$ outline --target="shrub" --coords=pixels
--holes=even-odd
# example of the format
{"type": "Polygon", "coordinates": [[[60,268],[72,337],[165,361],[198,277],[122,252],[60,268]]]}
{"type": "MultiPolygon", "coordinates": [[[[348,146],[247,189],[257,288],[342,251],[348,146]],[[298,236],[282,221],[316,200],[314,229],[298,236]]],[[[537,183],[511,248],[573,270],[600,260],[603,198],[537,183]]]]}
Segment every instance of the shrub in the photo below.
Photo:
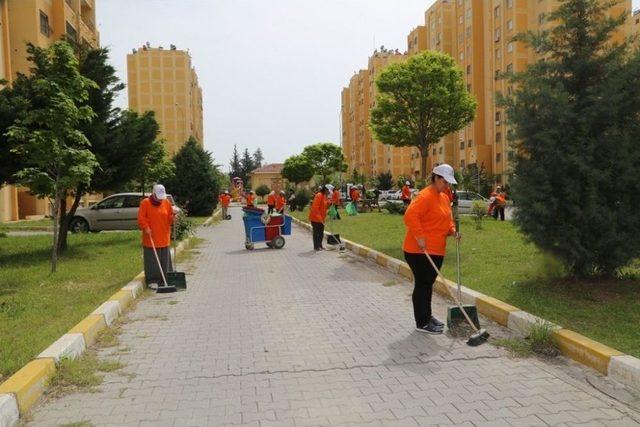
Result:
{"type": "Polygon", "coordinates": [[[476,230],[481,230],[483,227],[483,220],[487,212],[487,209],[484,202],[480,200],[474,200],[472,204],[471,213],[475,223],[476,230]]]}
{"type": "Polygon", "coordinates": [[[406,208],[404,204],[391,202],[387,202],[384,207],[384,209],[388,211],[391,214],[397,214],[404,215],[406,208]]]}
{"type": "Polygon", "coordinates": [[[547,322],[539,321],[531,326],[527,339],[531,346],[531,350],[536,353],[546,356],[553,357],[559,354],[556,341],[553,335],[553,325],[547,322]]]}
{"type": "Polygon", "coordinates": [[[175,241],[178,242],[188,237],[193,234],[194,228],[192,222],[188,219],[186,214],[182,213],[182,214],[175,216],[175,241]]]}
{"type": "Polygon", "coordinates": [[[301,211],[310,203],[312,196],[312,195],[308,190],[302,189],[296,193],[294,203],[296,209],[301,211]]]}
{"type": "Polygon", "coordinates": [[[270,193],[271,190],[270,189],[267,185],[261,184],[263,185],[258,186],[256,190],[255,191],[256,195],[262,198],[263,198],[270,193]]]}

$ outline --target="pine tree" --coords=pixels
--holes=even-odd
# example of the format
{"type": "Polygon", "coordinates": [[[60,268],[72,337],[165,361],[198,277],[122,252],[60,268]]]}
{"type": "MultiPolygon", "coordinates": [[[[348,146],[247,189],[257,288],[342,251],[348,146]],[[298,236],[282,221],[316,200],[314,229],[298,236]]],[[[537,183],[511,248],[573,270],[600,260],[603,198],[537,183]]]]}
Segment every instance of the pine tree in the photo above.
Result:
{"type": "Polygon", "coordinates": [[[245,148],[243,155],[240,161],[241,169],[241,173],[239,176],[243,179],[243,183],[247,184],[249,174],[255,169],[253,157],[250,155],[249,150],[245,148]]]}
{"type": "Polygon", "coordinates": [[[255,168],[259,168],[262,167],[262,162],[264,161],[264,157],[261,148],[257,148],[253,155],[254,165],[255,168]]]}
{"type": "Polygon", "coordinates": [[[242,171],[240,160],[240,156],[237,149],[237,147],[234,143],[234,148],[231,161],[230,162],[230,175],[229,173],[230,178],[233,178],[241,175],[242,171]]]}
{"type": "Polygon", "coordinates": [[[530,66],[526,71],[509,76],[516,89],[511,97],[505,100],[508,120],[513,129],[515,161],[513,188],[518,200],[517,222],[526,236],[539,247],[561,259],[572,273],[578,276],[601,275],[614,275],[618,269],[640,255],[640,215],[637,209],[640,190],[640,122],[636,119],[640,113],[640,57],[637,50],[631,55],[629,42],[612,43],[612,37],[627,17],[610,17],[606,14],[611,3],[594,0],[565,0],[549,17],[553,27],[549,32],[521,34],[515,40],[527,43],[544,59],[530,66]]]}

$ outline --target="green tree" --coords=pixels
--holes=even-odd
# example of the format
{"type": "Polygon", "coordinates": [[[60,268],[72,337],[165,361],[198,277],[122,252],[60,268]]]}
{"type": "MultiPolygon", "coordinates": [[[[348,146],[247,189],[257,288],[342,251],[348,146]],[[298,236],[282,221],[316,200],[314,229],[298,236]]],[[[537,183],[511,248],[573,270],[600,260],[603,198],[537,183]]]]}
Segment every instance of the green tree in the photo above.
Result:
{"type": "Polygon", "coordinates": [[[98,163],[90,148],[90,142],[79,128],[83,122],[89,122],[95,114],[86,103],[89,89],[95,87],[95,83],[80,74],[77,59],[71,46],[65,42],[56,42],[47,50],[28,44],[28,60],[33,63],[30,76],[18,75],[14,84],[21,96],[18,103],[20,107],[14,124],[10,126],[7,135],[12,142],[17,144],[14,151],[24,159],[25,166],[15,174],[19,183],[28,187],[36,196],[53,198],[53,208],[52,212],[54,227],[51,267],[52,273],[56,271],[58,248],[58,221],[62,199],[69,192],[81,185],[88,185],[98,163]]]}
{"type": "Polygon", "coordinates": [[[445,54],[429,51],[412,56],[406,63],[395,63],[386,68],[375,81],[379,91],[376,101],[376,106],[371,112],[370,127],[377,139],[383,143],[401,147],[410,146],[419,148],[421,156],[421,179],[425,180],[427,176],[427,159],[430,146],[437,143],[441,138],[464,127],[473,120],[477,104],[476,100],[466,89],[462,73],[454,59],[445,54]]]}
{"type": "Polygon", "coordinates": [[[253,155],[254,165],[255,168],[259,168],[263,166],[262,165],[264,158],[261,148],[257,148],[253,155]]]}
{"type": "Polygon", "coordinates": [[[314,174],[314,170],[312,165],[308,158],[302,155],[295,155],[286,159],[281,173],[284,178],[295,184],[296,188],[300,183],[310,181],[314,174]]]}
{"type": "Polygon", "coordinates": [[[310,161],[315,174],[319,176],[320,180],[319,184],[325,184],[328,182],[328,178],[335,172],[346,172],[347,168],[341,148],[335,144],[329,143],[320,143],[312,145],[306,146],[301,154],[310,161]]]}
{"type": "Polygon", "coordinates": [[[17,117],[17,113],[20,107],[15,104],[27,94],[22,93],[25,88],[21,86],[15,87],[6,86],[0,92],[0,187],[5,183],[15,183],[15,173],[24,168],[23,158],[16,152],[17,144],[9,138],[7,134],[9,127],[13,125],[17,117]]]}
{"type": "Polygon", "coordinates": [[[127,186],[127,188],[144,193],[149,190],[154,183],[164,183],[172,179],[175,175],[175,164],[168,158],[165,147],[165,142],[162,140],[157,140],[152,143],[151,148],[144,157],[141,166],[135,172],[134,177],[127,186]]]}
{"type": "Polygon", "coordinates": [[[91,149],[99,163],[89,184],[82,183],[73,190],[74,200],[67,211],[67,196],[62,198],[60,212],[58,247],[59,253],[66,250],[69,226],[84,194],[117,191],[121,189],[134,178],[137,170],[141,168],[145,157],[150,151],[159,132],[159,127],[152,112],[146,112],[142,115],[129,111],[122,111],[113,107],[114,99],[124,86],[117,77],[115,68],[109,63],[109,50],[105,48],[94,49],[76,46],[76,53],[79,59],[79,70],[82,75],[96,83],[96,86],[89,89],[89,96],[86,103],[96,113],[90,122],[81,123],[79,128],[89,140],[91,149]]]}
{"type": "Polygon", "coordinates": [[[217,204],[217,196],[219,192],[219,172],[214,165],[212,157],[210,153],[202,149],[194,138],[190,138],[175,155],[173,159],[175,166],[175,177],[169,180],[167,187],[168,191],[174,196],[176,201],[182,205],[190,215],[203,216],[211,215],[217,204]]]}
{"type": "Polygon", "coordinates": [[[637,196],[640,192],[640,87],[640,55],[638,51],[631,53],[629,42],[615,43],[611,38],[627,17],[609,17],[607,11],[612,3],[593,0],[565,0],[548,17],[552,24],[548,32],[519,34],[515,41],[526,43],[544,59],[509,77],[515,89],[512,96],[503,101],[507,108],[507,120],[512,127],[515,158],[513,187],[518,197],[517,222],[525,235],[539,247],[561,259],[575,276],[614,275],[617,269],[640,255],[640,216],[637,212],[637,196]]]}
{"type": "Polygon", "coordinates": [[[383,172],[385,173],[380,173],[376,178],[377,186],[379,190],[390,190],[393,186],[393,178],[391,173],[389,172],[383,172]]]}
{"type": "Polygon", "coordinates": [[[255,190],[256,195],[257,195],[263,199],[265,196],[269,194],[271,190],[270,189],[267,185],[263,184],[262,184],[256,189],[255,190]]]}
{"type": "Polygon", "coordinates": [[[242,167],[239,153],[235,144],[234,143],[234,148],[232,156],[230,163],[230,171],[229,176],[231,179],[235,177],[241,177],[242,173],[242,167]]]}
{"type": "Polygon", "coordinates": [[[252,156],[246,147],[240,160],[241,169],[241,174],[239,175],[242,179],[244,184],[247,185],[248,181],[249,174],[255,169],[256,169],[253,157],[252,156]]]}

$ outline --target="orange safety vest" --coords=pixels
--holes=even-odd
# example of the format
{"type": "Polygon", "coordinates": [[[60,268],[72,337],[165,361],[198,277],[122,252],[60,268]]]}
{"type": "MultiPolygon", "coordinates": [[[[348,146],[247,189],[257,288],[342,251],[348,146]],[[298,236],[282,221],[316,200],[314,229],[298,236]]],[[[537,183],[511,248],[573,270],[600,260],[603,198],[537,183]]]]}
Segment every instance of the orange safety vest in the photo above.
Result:
{"type": "Polygon", "coordinates": [[[444,256],[446,252],[446,240],[447,236],[455,233],[455,225],[452,219],[450,200],[446,194],[438,192],[433,186],[429,186],[421,191],[408,207],[404,215],[404,221],[407,230],[403,246],[404,251],[410,253],[423,253],[418,245],[417,238],[425,238],[427,253],[434,255],[444,256]]]}
{"type": "Polygon", "coordinates": [[[310,210],[309,215],[309,221],[319,223],[324,223],[327,213],[328,204],[328,200],[322,192],[318,192],[314,197],[310,210]]]}
{"type": "Polygon", "coordinates": [[[140,229],[143,230],[142,242],[144,247],[151,248],[152,246],[150,237],[143,231],[150,228],[154,244],[156,248],[164,248],[170,245],[171,226],[174,219],[173,208],[171,204],[168,200],[162,200],[160,206],[154,206],[149,198],[145,198],[140,204],[138,215],[138,224],[140,229]]]}

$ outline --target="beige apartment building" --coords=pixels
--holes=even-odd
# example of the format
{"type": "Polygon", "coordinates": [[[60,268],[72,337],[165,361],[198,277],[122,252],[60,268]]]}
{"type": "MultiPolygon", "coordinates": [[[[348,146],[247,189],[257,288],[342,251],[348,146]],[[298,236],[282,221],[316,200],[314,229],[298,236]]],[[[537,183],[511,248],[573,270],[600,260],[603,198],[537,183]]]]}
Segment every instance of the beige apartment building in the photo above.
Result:
{"type": "Polygon", "coordinates": [[[166,49],[162,47],[152,48],[148,43],[127,56],[128,89],[129,109],[139,112],[153,111],[160,126],[161,137],[166,141],[166,149],[169,156],[174,155],[190,137],[194,137],[203,146],[203,107],[202,92],[195,69],[192,65],[191,57],[188,51],[179,50],[173,45],[166,49]]]}
{"type": "MultiPolygon", "coordinates": [[[[529,30],[546,29],[550,24],[544,17],[558,6],[558,0],[437,0],[424,14],[424,24],[411,31],[407,38],[408,57],[425,50],[444,52],[453,57],[461,68],[468,91],[479,101],[475,121],[458,132],[446,136],[430,150],[427,165],[428,170],[440,163],[449,163],[457,170],[472,166],[480,167],[495,175],[499,183],[509,182],[511,154],[508,145],[504,111],[496,105],[496,93],[509,94],[513,89],[508,82],[500,77],[503,72],[522,71],[537,58],[533,51],[520,43],[511,41],[516,34],[529,30]]],[[[394,176],[410,176],[414,178],[420,176],[420,153],[415,149],[402,149],[378,144],[372,144],[373,158],[377,161],[371,171],[382,172],[391,171],[394,176]],[[379,152],[395,154],[380,157],[379,152]],[[408,157],[400,150],[408,150],[408,157]]],[[[620,40],[640,28],[640,13],[636,13],[631,19],[631,0],[624,0],[609,11],[613,15],[628,14],[630,18],[613,39],[620,40]]],[[[345,100],[353,104],[351,87],[343,89],[343,125],[353,118],[345,113],[345,100]]],[[[350,156],[354,154],[345,150],[350,169],[358,166],[360,171],[368,172],[363,161],[352,162],[350,156]]],[[[353,147],[357,140],[343,128],[343,147],[353,147]]],[[[370,93],[370,105],[375,106],[375,91],[370,93]]],[[[370,83],[375,88],[375,78],[369,74],[370,83]]]]}
{"type": "MultiPolygon", "coordinates": [[[[46,47],[65,37],[70,37],[79,43],[94,47],[99,46],[99,34],[96,28],[96,9],[95,0],[0,0],[0,78],[7,80],[10,84],[17,73],[28,73],[30,66],[27,60],[26,45],[28,41],[39,47],[46,47]]],[[[36,217],[48,214],[49,202],[44,199],[39,199],[29,193],[28,189],[11,186],[0,188],[0,222],[36,217]]]]}

